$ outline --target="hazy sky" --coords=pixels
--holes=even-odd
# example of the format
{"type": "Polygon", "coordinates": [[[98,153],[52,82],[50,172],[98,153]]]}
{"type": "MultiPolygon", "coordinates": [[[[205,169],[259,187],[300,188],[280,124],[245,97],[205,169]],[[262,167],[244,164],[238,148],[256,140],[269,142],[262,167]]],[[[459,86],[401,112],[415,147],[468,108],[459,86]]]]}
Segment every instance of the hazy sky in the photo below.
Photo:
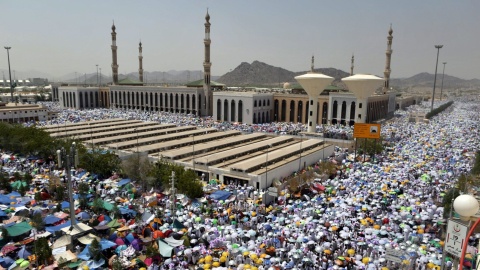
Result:
{"type": "MultiPolygon", "coordinates": [[[[370,73],[384,76],[387,33],[391,22],[393,26],[392,78],[408,77],[421,72],[434,73],[436,56],[435,44],[443,44],[444,48],[440,50],[439,73],[442,69],[442,62],[447,62],[445,73],[467,79],[480,78],[480,15],[480,1],[422,0],[383,1],[255,0],[229,1],[197,0],[153,1],[93,0],[71,1],[5,0],[0,2],[0,32],[3,46],[10,46],[11,67],[18,72],[16,77],[29,77],[29,70],[41,71],[56,76],[77,72],[82,74],[96,72],[96,63],[102,68],[102,73],[111,75],[111,26],[114,19],[117,31],[119,73],[137,72],[138,68],[138,41],[143,41],[144,71],[193,70],[203,70],[204,48],[203,44],[205,15],[207,6],[211,17],[211,58],[213,75],[222,75],[244,62],[257,60],[293,71],[309,70],[311,55],[315,54],[315,67],[332,67],[349,72],[351,54],[355,53],[355,73],[370,73]]],[[[6,50],[0,54],[0,70],[8,69],[6,50]]]]}

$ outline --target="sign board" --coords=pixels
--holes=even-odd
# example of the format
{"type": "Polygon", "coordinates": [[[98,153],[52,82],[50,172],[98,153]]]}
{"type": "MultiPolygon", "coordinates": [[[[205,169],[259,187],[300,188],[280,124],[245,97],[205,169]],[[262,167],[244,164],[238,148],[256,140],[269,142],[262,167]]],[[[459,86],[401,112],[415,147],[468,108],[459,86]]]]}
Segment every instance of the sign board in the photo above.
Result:
{"type": "Polygon", "coordinates": [[[448,220],[447,233],[445,243],[445,251],[449,253],[454,256],[459,257],[461,256],[462,249],[468,230],[468,226],[460,223],[456,221],[450,219],[448,220]]]}
{"type": "Polygon", "coordinates": [[[402,263],[402,262],[406,257],[405,251],[401,250],[390,249],[386,249],[385,258],[386,260],[397,263],[402,263]]]}
{"type": "Polygon", "coordinates": [[[380,137],[381,129],[381,125],[379,124],[371,124],[355,123],[354,126],[354,130],[353,134],[354,138],[362,138],[375,139],[379,139],[380,137]]]}
{"type": "Polygon", "coordinates": [[[271,187],[269,188],[268,189],[268,194],[269,196],[278,197],[278,189],[275,187],[271,187]]]}

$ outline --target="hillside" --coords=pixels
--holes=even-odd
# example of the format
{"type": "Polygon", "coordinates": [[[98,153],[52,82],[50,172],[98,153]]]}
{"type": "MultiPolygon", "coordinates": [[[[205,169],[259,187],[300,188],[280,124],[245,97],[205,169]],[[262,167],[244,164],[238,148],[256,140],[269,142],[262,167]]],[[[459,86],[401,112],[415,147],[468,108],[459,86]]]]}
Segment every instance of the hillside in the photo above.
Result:
{"type": "MultiPolygon", "coordinates": [[[[284,82],[297,83],[293,77],[304,74],[308,71],[293,72],[279,67],[275,67],[259,61],[255,61],[250,64],[246,62],[243,62],[233,70],[220,77],[217,81],[230,86],[249,86],[282,87],[284,82]]],[[[334,83],[339,83],[341,78],[348,76],[349,74],[343,71],[333,68],[320,68],[314,70],[316,71],[335,78],[334,83]]]]}

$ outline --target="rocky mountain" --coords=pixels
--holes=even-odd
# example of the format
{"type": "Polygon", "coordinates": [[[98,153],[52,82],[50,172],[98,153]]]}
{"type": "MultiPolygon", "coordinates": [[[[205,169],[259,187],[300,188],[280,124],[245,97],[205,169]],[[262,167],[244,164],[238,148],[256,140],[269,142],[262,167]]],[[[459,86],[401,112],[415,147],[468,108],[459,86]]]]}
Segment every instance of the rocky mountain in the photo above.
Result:
{"type": "MultiPolygon", "coordinates": [[[[220,77],[217,81],[225,84],[228,86],[244,86],[267,87],[282,87],[284,82],[297,83],[293,77],[304,74],[308,71],[293,72],[279,67],[272,66],[262,62],[255,61],[250,64],[243,62],[233,70],[220,77]]],[[[416,87],[433,87],[434,74],[425,73],[420,73],[408,78],[397,78],[391,79],[390,84],[393,88],[402,89],[416,87]]],[[[444,81],[444,88],[448,89],[467,88],[480,88],[480,79],[467,80],[445,74],[444,81]]],[[[332,84],[343,87],[341,79],[350,75],[347,72],[333,68],[319,68],[314,71],[336,78],[332,84]]],[[[442,74],[437,74],[437,86],[440,87],[442,74]]],[[[378,75],[383,77],[383,74],[378,75]]]]}
{"type": "MultiPolygon", "coordinates": [[[[237,86],[278,87],[282,87],[284,82],[296,83],[295,76],[304,74],[308,71],[293,72],[279,67],[275,67],[259,61],[255,61],[250,64],[243,62],[233,70],[220,77],[217,81],[225,84],[229,86],[237,86]]],[[[340,83],[340,79],[349,76],[349,74],[343,71],[333,68],[320,68],[314,70],[316,71],[335,78],[334,84],[340,83]]]]}
{"type": "MultiPolygon", "coordinates": [[[[423,72],[408,78],[396,78],[390,80],[390,85],[398,88],[419,87],[423,86],[426,87],[433,87],[433,83],[435,79],[434,74],[423,72]]],[[[445,74],[443,82],[444,84],[444,88],[465,88],[480,87],[480,79],[475,79],[467,80],[445,74]]],[[[437,87],[440,87],[442,80],[442,74],[437,74],[437,87]]]]}

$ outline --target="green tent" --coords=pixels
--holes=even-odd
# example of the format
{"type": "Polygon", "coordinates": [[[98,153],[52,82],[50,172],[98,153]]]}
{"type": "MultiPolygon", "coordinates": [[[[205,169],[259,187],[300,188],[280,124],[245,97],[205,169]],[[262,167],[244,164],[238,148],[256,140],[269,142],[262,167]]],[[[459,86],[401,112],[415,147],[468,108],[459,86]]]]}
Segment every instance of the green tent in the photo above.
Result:
{"type": "Polygon", "coordinates": [[[18,223],[10,227],[6,228],[8,235],[13,237],[21,235],[31,231],[32,228],[27,222],[23,221],[25,222],[18,223]]]}
{"type": "Polygon", "coordinates": [[[113,204],[103,201],[103,208],[107,210],[107,211],[111,211],[113,208],[113,204]]]}
{"type": "Polygon", "coordinates": [[[123,225],[116,219],[114,219],[108,223],[107,226],[109,226],[111,228],[120,227],[123,225]]]}

